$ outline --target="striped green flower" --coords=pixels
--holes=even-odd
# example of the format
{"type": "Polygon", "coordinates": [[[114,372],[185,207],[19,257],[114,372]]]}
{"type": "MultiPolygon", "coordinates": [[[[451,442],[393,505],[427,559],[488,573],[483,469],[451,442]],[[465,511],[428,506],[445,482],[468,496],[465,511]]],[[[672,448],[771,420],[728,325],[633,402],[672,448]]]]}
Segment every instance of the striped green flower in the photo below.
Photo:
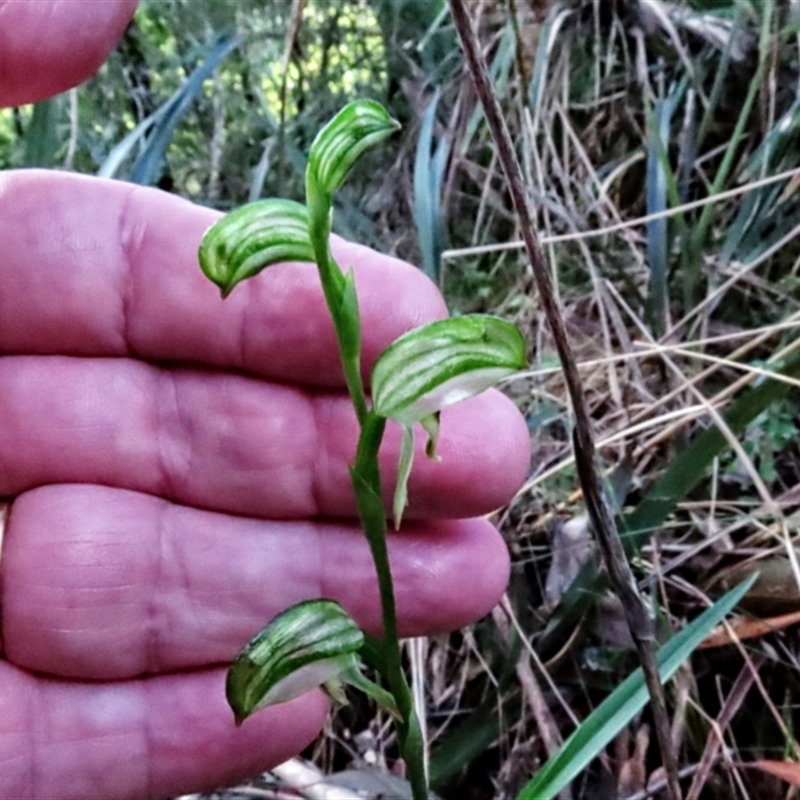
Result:
{"type": "Polygon", "coordinates": [[[363,153],[399,129],[399,125],[378,102],[367,100],[359,100],[346,105],[318,134],[310,147],[307,171],[307,189],[310,203],[312,196],[317,190],[329,195],[336,191],[342,184],[350,168],[363,153]]]}
{"type": "Polygon", "coordinates": [[[371,386],[374,413],[407,425],[426,420],[443,408],[480,393],[525,366],[525,342],[518,330],[508,322],[489,315],[470,315],[433,322],[413,330],[394,341],[381,355],[373,368],[371,386]]]}
{"type": "Polygon", "coordinates": [[[199,251],[200,266],[207,277],[219,287],[224,298],[241,281],[276,263],[296,261],[315,262],[315,255],[309,236],[307,207],[293,201],[280,199],[264,199],[241,207],[228,214],[211,227],[203,237],[199,251]]]}
{"type": "Polygon", "coordinates": [[[336,695],[340,676],[358,668],[358,653],[364,642],[364,634],[336,601],[322,599],[299,603],[280,613],[240,651],[227,674],[226,695],[238,724],[257,710],[275,704],[289,701],[313,689],[332,682],[331,688],[336,695]]]}

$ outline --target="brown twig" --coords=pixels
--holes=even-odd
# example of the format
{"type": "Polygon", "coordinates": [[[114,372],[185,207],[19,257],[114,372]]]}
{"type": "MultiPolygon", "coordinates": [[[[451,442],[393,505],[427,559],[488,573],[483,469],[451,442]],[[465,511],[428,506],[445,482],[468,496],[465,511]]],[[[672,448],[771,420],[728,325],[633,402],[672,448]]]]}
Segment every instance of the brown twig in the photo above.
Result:
{"type": "Polygon", "coordinates": [[[724,744],[724,734],[747,695],[754,681],[759,664],[755,666],[747,662],[740,672],[726,699],[718,717],[712,724],[708,734],[704,750],[687,796],[687,800],[698,800],[707,780],[719,751],[724,744]]]}
{"type": "Polygon", "coordinates": [[[483,108],[504,172],[540,297],[561,363],[575,418],[573,441],[576,466],[588,513],[602,558],[615,590],[622,602],[632,636],[636,644],[651,701],[655,725],[667,779],[668,791],[672,800],[680,800],[681,796],[676,759],[671,743],[669,722],[664,691],[658,676],[653,625],[639,592],[599,478],[595,463],[595,449],[583,390],[560,311],[550,283],[546,265],[534,226],[520,166],[497,98],[492,88],[486,64],[464,0],[449,0],[452,15],[470,73],[483,108]]]}

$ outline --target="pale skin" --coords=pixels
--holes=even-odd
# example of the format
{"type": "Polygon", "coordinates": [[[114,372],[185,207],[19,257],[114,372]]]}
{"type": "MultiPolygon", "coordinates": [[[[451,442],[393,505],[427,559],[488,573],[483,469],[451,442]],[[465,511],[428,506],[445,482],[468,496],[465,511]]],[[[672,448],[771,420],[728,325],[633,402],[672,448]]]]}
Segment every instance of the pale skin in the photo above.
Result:
{"type": "MultiPolygon", "coordinates": [[[[331,328],[313,266],[281,265],[238,288],[225,303],[197,267],[196,250],[203,232],[219,215],[158,191],[60,172],[0,172],[0,496],[12,499],[0,560],[0,798],[156,798],[219,786],[269,767],[298,752],[319,733],[329,708],[319,691],[256,715],[237,730],[223,696],[225,665],[245,641],[282,608],[301,599],[324,596],[336,599],[368,630],[378,633],[380,616],[372,561],[356,521],[347,472],[357,430],[344,390],[331,328]]],[[[417,456],[405,529],[390,541],[402,635],[430,634],[458,628],[485,614],[502,595],[509,571],[507,548],[483,515],[508,501],[524,477],[529,461],[527,429],[511,403],[494,391],[445,412],[439,463],[417,456]]],[[[61,92],[92,74],[113,46],[136,6],[131,0],[0,0],[0,106],[16,105],[61,92]]],[[[380,350],[404,330],[447,313],[440,295],[417,269],[359,246],[337,241],[333,246],[340,263],[355,267],[365,330],[365,374],[380,350]]],[[[389,504],[399,436],[391,430],[382,460],[389,504]]]]}

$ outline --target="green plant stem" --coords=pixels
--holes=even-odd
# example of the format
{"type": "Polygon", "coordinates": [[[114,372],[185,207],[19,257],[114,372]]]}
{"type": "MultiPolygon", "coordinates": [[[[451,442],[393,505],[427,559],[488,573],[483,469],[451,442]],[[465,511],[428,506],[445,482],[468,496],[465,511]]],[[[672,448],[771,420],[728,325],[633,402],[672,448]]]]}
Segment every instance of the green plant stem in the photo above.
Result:
{"type": "Polygon", "coordinates": [[[419,723],[414,710],[411,692],[402,667],[393,584],[389,562],[387,543],[388,526],[382,498],[378,454],[386,423],[385,419],[368,410],[362,424],[355,462],[350,471],[362,527],[368,541],[377,573],[381,603],[383,630],[382,646],[386,680],[397,705],[401,718],[398,725],[401,751],[406,763],[414,800],[427,800],[428,794],[424,765],[423,745],[419,723]]]}
{"type": "Polygon", "coordinates": [[[383,627],[382,648],[384,675],[397,706],[401,719],[398,724],[401,753],[406,761],[414,800],[427,800],[428,794],[424,765],[423,742],[410,691],[402,666],[394,592],[387,547],[388,526],[382,498],[378,455],[387,420],[368,410],[360,369],[360,325],[352,275],[345,277],[332,257],[329,246],[331,197],[310,185],[307,192],[310,239],[314,248],[325,298],[334,324],[345,378],[360,426],[360,433],[355,462],[350,470],[352,483],[363,530],[370,546],[379,586],[383,627]]]}
{"type": "Polygon", "coordinates": [[[382,647],[383,675],[393,696],[401,718],[398,724],[400,750],[405,761],[414,800],[428,800],[428,790],[424,764],[423,741],[410,690],[402,666],[393,583],[389,562],[387,543],[388,525],[383,503],[378,455],[387,420],[368,409],[360,368],[361,343],[359,314],[352,272],[345,276],[333,258],[329,242],[331,231],[332,195],[321,188],[312,177],[308,176],[306,189],[310,239],[316,258],[325,299],[334,325],[345,379],[360,427],[360,433],[355,462],[349,470],[362,527],[369,544],[378,579],[383,627],[382,647]]]}
{"type": "Polygon", "coordinates": [[[331,230],[332,197],[309,183],[307,187],[307,203],[309,219],[309,235],[316,257],[325,299],[333,321],[346,383],[354,406],[359,423],[363,426],[368,411],[360,368],[360,334],[358,313],[354,290],[333,258],[329,242],[331,230]],[[352,305],[347,309],[348,299],[352,305]]]}

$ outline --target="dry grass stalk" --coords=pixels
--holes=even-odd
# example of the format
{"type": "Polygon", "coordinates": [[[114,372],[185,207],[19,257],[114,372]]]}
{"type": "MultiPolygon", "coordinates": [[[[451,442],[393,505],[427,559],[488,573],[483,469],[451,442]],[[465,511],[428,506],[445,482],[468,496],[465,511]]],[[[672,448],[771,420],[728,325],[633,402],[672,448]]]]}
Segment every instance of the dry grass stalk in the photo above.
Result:
{"type": "Polygon", "coordinates": [[[489,124],[519,221],[536,283],[561,363],[575,418],[574,440],[575,458],[587,508],[596,538],[613,585],[622,600],[631,634],[637,646],[651,700],[662,757],[667,775],[668,792],[673,800],[680,800],[681,795],[676,758],[671,745],[665,695],[659,679],[655,653],[655,638],[652,622],[640,596],[595,465],[595,451],[589,416],[585,403],[582,386],[569,343],[560,310],[552,290],[548,272],[533,224],[517,158],[478,43],[466,5],[460,0],[450,0],[450,6],[469,69],[489,124]]]}

